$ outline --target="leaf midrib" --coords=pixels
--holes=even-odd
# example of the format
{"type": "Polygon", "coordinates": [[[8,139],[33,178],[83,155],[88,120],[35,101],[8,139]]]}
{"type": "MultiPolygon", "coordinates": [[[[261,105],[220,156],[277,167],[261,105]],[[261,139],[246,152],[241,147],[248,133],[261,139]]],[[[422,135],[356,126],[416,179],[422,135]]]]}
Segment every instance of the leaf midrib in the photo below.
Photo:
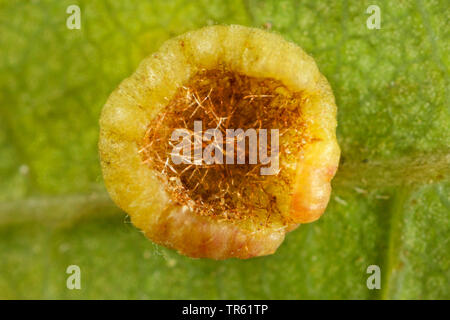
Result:
{"type": "MultiPolygon", "coordinates": [[[[373,189],[383,189],[388,187],[411,186],[417,186],[444,181],[450,181],[450,174],[447,169],[450,165],[450,153],[435,153],[412,157],[404,157],[393,160],[361,162],[348,162],[341,165],[333,182],[333,188],[356,188],[363,187],[373,189]]],[[[104,190],[87,193],[59,195],[52,195],[33,196],[0,203],[0,224],[5,224],[15,221],[23,221],[36,220],[44,222],[58,220],[70,219],[84,215],[87,208],[112,209],[116,207],[107,194],[104,190]],[[64,215],[59,213],[62,206],[65,211],[64,215]]],[[[109,212],[114,212],[117,210],[105,210],[109,212]]]]}

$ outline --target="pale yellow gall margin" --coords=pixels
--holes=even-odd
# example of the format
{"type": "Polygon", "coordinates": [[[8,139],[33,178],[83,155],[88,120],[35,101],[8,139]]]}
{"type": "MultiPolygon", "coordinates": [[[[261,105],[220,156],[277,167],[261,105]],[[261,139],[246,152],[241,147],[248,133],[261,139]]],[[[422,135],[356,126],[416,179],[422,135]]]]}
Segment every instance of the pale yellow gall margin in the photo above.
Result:
{"type": "Polygon", "coordinates": [[[186,256],[224,259],[232,257],[247,258],[274,253],[283,240],[286,233],[294,229],[299,224],[317,220],[323,213],[329,200],[331,189],[330,182],[337,170],[340,153],[335,134],[337,109],[332,91],[325,77],[321,75],[313,59],[299,47],[276,34],[258,29],[234,25],[207,27],[187,33],[165,42],[158,51],[142,61],[135,73],[123,81],[110,96],[103,109],[100,121],[100,132],[99,149],[104,179],[108,191],[117,205],[130,215],[132,223],[144,232],[146,236],[157,243],[177,250],[186,256]],[[142,140],[153,120],[161,114],[179,89],[202,70],[212,70],[220,67],[240,74],[257,78],[270,78],[280,82],[293,93],[299,92],[302,96],[301,114],[308,134],[312,139],[298,150],[291,164],[287,159],[282,170],[292,170],[293,180],[289,192],[279,198],[280,217],[269,224],[260,223],[261,217],[238,220],[199,214],[188,205],[176,201],[156,172],[144,162],[140,153],[142,140]]]}

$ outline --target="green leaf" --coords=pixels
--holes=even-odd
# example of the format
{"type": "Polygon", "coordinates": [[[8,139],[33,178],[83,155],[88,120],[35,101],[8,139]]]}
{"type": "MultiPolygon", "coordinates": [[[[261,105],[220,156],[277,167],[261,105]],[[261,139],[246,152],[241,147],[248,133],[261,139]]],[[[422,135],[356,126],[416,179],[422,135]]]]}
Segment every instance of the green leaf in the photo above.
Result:
{"type": "Polygon", "coordinates": [[[450,122],[448,84],[450,29],[448,24],[449,8],[446,1],[375,1],[381,10],[381,29],[369,30],[366,26],[368,1],[186,1],[2,1],[0,5],[0,203],[0,298],[41,298],[260,299],[349,299],[450,299],[450,172],[450,122]],[[97,152],[98,120],[103,103],[120,81],[132,73],[143,58],[156,50],[165,40],[189,30],[213,23],[232,23],[253,26],[269,26],[310,53],[333,87],[339,110],[338,138],[342,149],[342,159],[327,212],[318,222],[302,226],[288,235],[276,254],[246,261],[234,260],[221,261],[194,260],[153,244],[131,225],[125,215],[109,199],[103,186],[97,152]],[[68,290],[66,268],[73,263],[81,267],[82,290],[68,290]],[[66,8],[72,4],[81,6],[81,30],[68,30],[66,8]],[[381,290],[369,290],[366,285],[368,265],[378,265],[381,269],[381,290]]]}

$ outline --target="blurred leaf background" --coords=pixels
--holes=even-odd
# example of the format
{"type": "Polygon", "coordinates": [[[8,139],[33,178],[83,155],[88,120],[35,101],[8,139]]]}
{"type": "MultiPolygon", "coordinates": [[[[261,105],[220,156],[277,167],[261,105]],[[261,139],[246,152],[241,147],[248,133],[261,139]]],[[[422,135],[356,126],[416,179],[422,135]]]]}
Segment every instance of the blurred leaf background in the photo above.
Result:
{"type": "Polygon", "coordinates": [[[450,8],[446,0],[384,1],[264,1],[180,0],[148,1],[100,0],[23,1],[0,0],[0,299],[56,298],[217,299],[450,299],[450,293],[450,182],[450,150],[448,78],[450,28],[448,22],[450,8]],[[165,40],[189,30],[216,23],[244,25],[269,28],[298,44],[311,54],[333,87],[339,109],[338,137],[342,150],[341,167],[333,183],[334,189],[327,212],[318,222],[302,226],[288,235],[276,254],[246,261],[234,260],[221,261],[194,260],[153,244],[131,225],[125,214],[111,202],[103,186],[97,153],[98,121],[101,109],[109,94],[122,80],[134,71],[141,59],[155,51],[165,40]],[[66,268],[73,263],[81,267],[82,290],[66,289],[66,268]],[[381,266],[382,290],[368,290],[366,268],[373,264],[381,266]],[[66,7],[75,3],[81,7],[81,30],[68,30],[66,7]],[[368,30],[366,8],[373,3],[381,8],[381,30],[368,30]]]}

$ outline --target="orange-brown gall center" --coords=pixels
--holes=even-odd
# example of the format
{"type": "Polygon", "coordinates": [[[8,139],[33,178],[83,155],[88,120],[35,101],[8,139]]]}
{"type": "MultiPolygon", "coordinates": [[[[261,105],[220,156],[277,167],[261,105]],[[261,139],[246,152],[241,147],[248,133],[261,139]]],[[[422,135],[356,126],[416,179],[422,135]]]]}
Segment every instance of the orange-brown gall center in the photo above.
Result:
{"type": "Polygon", "coordinates": [[[265,226],[272,223],[284,225],[289,224],[289,219],[281,214],[283,205],[288,207],[296,168],[285,164],[295,164],[300,150],[311,141],[305,122],[302,118],[302,108],[305,98],[301,92],[293,92],[279,81],[273,79],[252,77],[220,67],[212,70],[202,70],[179,88],[172,99],[163,110],[148,126],[148,130],[143,138],[140,151],[143,161],[157,172],[166,189],[176,203],[190,207],[197,214],[221,219],[244,220],[251,220],[265,226]],[[253,128],[257,134],[263,129],[267,129],[267,155],[270,156],[275,150],[271,144],[271,129],[279,129],[279,169],[275,174],[261,175],[261,168],[269,166],[260,162],[251,163],[251,139],[244,136],[245,148],[240,150],[236,139],[228,139],[229,130],[248,130],[253,128]],[[209,129],[219,129],[222,138],[221,145],[212,152],[213,156],[222,157],[224,163],[194,163],[196,148],[200,147],[202,153],[210,144],[218,142],[215,138],[205,139],[205,132],[209,129]],[[174,145],[179,142],[171,140],[173,131],[180,128],[192,134],[189,157],[179,164],[173,162],[174,145]],[[195,121],[201,121],[202,132],[196,131],[195,121]],[[234,154],[227,153],[229,144],[233,145],[234,154]],[[238,163],[238,153],[242,156],[240,161],[245,163],[238,163]],[[233,157],[233,163],[227,160],[227,156],[233,157]],[[200,139],[200,144],[194,144],[196,138],[200,139]]]}

